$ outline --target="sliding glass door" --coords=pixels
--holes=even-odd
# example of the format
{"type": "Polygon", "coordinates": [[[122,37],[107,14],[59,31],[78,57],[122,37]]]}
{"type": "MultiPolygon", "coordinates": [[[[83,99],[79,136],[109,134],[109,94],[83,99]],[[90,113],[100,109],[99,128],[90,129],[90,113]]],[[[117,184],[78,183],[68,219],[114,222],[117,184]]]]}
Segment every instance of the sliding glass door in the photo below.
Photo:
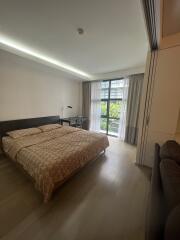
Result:
{"type": "Polygon", "coordinates": [[[119,123],[120,119],[120,115],[122,103],[123,82],[123,79],[117,79],[115,80],[106,80],[101,82],[101,123],[100,127],[102,132],[106,133],[107,135],[118,136],[119,123]]]}

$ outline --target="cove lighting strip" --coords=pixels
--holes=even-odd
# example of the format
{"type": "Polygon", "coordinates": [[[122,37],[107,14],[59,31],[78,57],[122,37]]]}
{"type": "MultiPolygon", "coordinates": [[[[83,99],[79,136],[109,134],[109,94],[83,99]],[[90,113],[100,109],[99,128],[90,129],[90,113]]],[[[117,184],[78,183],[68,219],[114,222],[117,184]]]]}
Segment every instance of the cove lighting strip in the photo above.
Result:
{"type": "Polygon", "coordinates": [[[5,37],[0,36],[0,47],[4,48],[3,47],[17,51],[35,58],[46,62],[56,66],[57,67],[58,67],[65,70],[80,76],[90,79],[91,77],[90,75],[82,71],[64,63],[57,60],[44,55],[36,52],[37,51],[31,50],[31,49],[27,47],[17,43],[17,42],[12,41],[12,40],[5,37]]]}

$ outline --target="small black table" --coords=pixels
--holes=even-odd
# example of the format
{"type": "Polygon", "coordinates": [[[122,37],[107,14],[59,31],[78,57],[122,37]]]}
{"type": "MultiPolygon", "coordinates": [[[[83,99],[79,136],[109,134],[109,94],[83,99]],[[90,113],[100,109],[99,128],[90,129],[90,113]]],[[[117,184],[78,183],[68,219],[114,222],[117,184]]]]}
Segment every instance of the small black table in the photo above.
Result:
{"type": "Polygon", "coordinates": [[[79,116],[75,117],[62,118],[61,117],[60,122],[63,126],[63,123],[68,123],[69,125],[70,126],[80,128],[87,129],[86,124],[87,126],[86,122],[87,124],[88,119],[87,117],[79,116]]]}

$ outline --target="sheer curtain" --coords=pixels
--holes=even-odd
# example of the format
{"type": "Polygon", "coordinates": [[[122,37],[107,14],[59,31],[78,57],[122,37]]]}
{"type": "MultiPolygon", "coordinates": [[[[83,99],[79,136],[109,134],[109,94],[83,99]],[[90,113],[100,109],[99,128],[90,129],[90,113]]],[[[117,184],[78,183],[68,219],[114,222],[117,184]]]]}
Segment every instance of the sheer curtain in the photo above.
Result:
{"type": "Polygon", "coordinates": [[[91,85],[91,111],[90,126],[90,130],[98,132],[100,131],[100,126],[101,108],[101,82],[92,82],[91,85]]]}
{"type": "Polygon", "coordinates": [[[126,118],[127,106],[128,92],[129,84],[129,80],[130,79],[127,78],[123,79],[122,92],[122,99],[120,113],[120,119],[118,132],[118,136],[120,140],[124,141],[125,137],[126,125],[126,118]]]}

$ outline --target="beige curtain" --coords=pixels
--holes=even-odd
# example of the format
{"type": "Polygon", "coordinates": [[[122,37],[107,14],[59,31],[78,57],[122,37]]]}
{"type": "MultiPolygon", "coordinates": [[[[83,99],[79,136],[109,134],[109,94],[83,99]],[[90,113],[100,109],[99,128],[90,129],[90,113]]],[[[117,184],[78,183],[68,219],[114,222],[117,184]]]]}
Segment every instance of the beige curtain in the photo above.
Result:
{"type": "Polygon", "coordinates": [[[85,127],[88,131],[90,126],[90,122],[91,106],[91,83],[89,82],[83,82],[82,85],[82,112],[83,116],[88,118],[88,120],[86,124],[88,124],[85,127]]]}
{"type": "Polygon", "coordinates": [[[129,82],[128,97],[127,106],[126,125],[125,138],[125,142],[129,143],[133,145],[137,145],[138,132],[139,118],[140,103],[141,97],[142,89],[144,74],[137,74],[129,77],[129,82]]]}

